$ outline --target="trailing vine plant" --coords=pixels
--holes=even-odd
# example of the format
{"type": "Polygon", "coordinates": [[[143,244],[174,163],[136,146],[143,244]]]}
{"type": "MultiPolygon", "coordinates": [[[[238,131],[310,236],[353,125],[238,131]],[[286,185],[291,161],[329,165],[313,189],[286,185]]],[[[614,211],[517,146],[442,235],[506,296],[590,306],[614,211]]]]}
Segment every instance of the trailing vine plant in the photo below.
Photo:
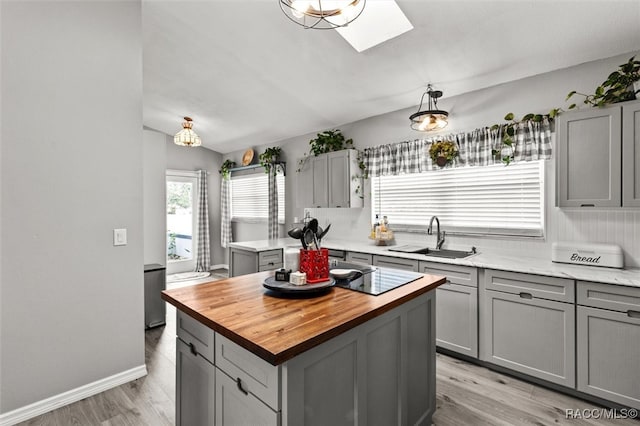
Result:
{"type": "Polygon", "coordinates": [[[219,172],[225,180],[229,179],[230,175],[230,169],[234,168],[237,164],[235,162],[229,159],[227,159],[222,165],[219,171],[219,172]]]}
{"type": "Polygon", "coordinates": [[[271,167],[274,162],[278,161],[282,151],[281,147],[269,147],[264,152],[259,155],[259,162],[264,168],[266,173],[268,173],[271,167]]]}
{"type": "Polygon", "coordinates": [[[304,153],[302,159],[299,159],[297,171],[300,172],[309,160],[311,155],[316,156],[326,153],[345,149],[349,149],[353,147],[353,139],[346,139],[339,129],[334,130],[327,130],[317,134],[317,137],[309,141],[310,149],[309,153],[304,153]]]}

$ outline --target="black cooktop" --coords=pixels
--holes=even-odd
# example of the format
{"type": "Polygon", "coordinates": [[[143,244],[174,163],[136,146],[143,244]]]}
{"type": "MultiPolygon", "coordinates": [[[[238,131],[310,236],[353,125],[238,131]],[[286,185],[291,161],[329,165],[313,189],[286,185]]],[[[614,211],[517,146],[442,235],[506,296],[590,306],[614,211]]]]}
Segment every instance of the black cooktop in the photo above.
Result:
{"type": "Polygon", "coordinates": [[[375,267],[375,269],[369,272],[356,274],[353,278],[347,279],[336,279],[336,286],[373,295],[377,295],[409,283],[421,278],[424,275],[416,272],[387,268],[383,268],[375,267]]]}

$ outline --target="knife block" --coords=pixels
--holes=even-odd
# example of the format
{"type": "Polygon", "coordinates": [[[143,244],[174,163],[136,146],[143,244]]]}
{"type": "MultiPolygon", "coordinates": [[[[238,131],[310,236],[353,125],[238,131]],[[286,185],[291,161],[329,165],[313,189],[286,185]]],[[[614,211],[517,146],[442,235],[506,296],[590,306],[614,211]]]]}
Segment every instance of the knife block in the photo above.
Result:
{"type": "Polygon", "coordinates": [[[307,283],[315,283],[329,280],[329,268],[328,249],[324,248],[318,250],[310,250],[300,249],[299,270],[306,273],[307,283]]]}

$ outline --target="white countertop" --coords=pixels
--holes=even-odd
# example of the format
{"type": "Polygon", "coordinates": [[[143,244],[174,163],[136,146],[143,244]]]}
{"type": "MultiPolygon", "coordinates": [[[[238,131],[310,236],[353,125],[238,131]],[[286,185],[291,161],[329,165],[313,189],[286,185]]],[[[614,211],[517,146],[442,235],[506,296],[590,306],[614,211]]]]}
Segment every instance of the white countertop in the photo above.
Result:
{"type": "MultiPolygon", "coordinates": [[[[463,259],[451,259],[432,257],[421,254],[390,252],[386,246],[377,246],[370,242],[332,240],[323,242],[323,248],[334,249],[411,259],[475,267],[479,268],[494,269],[588,281],[640,287],[640,269],[621,269],[567,264],[551,262],[550,258],[520,257],[491,253],[479,253],[463,259]]],[[[228,246],[256,252],[287,247],[300,247],[299,241],[289,238],[281,238],[276,240],[266,240],[230,243],[228,246]]]]}

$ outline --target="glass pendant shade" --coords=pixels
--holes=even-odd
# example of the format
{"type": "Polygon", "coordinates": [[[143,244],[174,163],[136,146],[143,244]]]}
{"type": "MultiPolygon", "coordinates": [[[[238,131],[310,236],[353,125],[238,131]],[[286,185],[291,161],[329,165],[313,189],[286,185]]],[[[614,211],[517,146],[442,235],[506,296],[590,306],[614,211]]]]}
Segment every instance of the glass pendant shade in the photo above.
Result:
{"type": "Polygon", "coordinates": [[[448,113],[449,112],[437,109],[437,99],[442,96],[442,92],[433,90],[431,85],[429,84],[426,91],[423,93],[418,111],[410,116],[411,126],[412,130],[427,132],[440,130],[447,126],[448,122],[448,113]],[[425,95],[428,95],[428,110],[421,111],[423,102],[425,95]]]}
{"type": "Polygon", "coordinates": [[[182,124],[183,129],[177,133],[174,137],[174,142],[176,145],[183,146],[194,147],[201,146],[201,138],[192,130],[193,124],[192,119],[188,117],[184,117],[184,121],[182,124]]]}
{"type": "Polygon", "coordinates": [[[366,0],[279,0],[280,6],[282,10],[289,19],[305,28],[322,29],[333,29],[346,26],[357,18],[362,12],[366,4],[366,0]]]}

